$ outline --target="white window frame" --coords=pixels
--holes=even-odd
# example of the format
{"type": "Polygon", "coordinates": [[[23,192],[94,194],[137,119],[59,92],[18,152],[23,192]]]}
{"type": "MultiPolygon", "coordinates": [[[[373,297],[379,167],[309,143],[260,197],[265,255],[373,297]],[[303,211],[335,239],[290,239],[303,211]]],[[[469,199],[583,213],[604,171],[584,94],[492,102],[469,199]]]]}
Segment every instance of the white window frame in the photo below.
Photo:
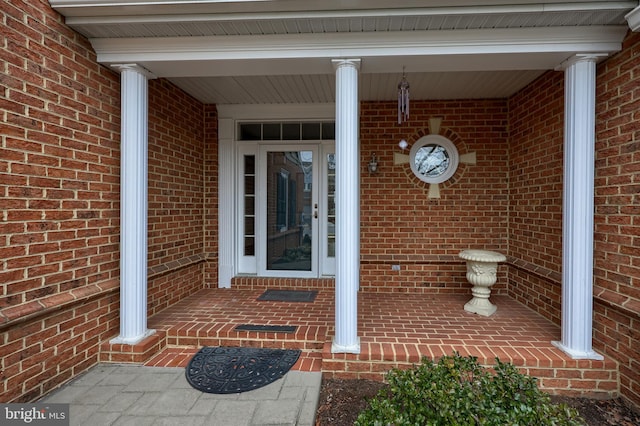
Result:
{"type": "Polygon", "coordinates": [[[238,142],[236,136],[237,124],[242,121],[292,120],[297,121],[335,121],[335,104],[287,104],[285,105],[217,105],[218,115],[218,134],[219,148],[218,163],[219,167],[218,184],[218,232],[219,237],[218,248],[218,287],[227,288],[231,286],[231,279],[238,274],[241,261],[237,245],[237,237],[239,230],[239,211],[236,203],[237,191],[238,153],[242,144],[238,142]]]}

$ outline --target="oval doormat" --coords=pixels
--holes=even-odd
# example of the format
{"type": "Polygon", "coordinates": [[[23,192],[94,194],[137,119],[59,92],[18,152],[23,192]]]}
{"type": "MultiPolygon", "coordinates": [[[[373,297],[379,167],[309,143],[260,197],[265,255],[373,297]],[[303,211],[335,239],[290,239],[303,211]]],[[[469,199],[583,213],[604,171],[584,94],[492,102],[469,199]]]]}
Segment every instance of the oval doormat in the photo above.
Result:
{"type": "Polygon", "coordinates": [[[187,381],[196,389],[208,393],[220,394],[241,393],[262,387],[282,377],[297,361],[300,355],[301,350],[294,350],[236,347],[203,347],[189,362],[185,372],[187,381]]]}

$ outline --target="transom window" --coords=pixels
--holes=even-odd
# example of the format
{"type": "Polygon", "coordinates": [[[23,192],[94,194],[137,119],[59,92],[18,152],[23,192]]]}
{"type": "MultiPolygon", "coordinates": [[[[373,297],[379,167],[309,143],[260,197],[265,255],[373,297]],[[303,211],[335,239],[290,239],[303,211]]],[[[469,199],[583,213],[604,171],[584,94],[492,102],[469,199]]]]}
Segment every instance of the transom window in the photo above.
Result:
{"type": "Polygon", "coordinates": [[[289,122],[246,122],[238,124],[238,140],[243,141],[282,141],[311,140],[318,141],[335,139],[335,122],[289,122]]]}

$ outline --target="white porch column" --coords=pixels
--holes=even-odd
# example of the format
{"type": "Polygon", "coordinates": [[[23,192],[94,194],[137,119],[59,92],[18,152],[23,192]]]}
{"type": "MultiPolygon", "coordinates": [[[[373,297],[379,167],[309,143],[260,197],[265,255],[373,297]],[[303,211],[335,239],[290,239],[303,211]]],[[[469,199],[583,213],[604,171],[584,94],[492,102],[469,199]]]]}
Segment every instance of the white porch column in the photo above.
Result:
{"type": "Polygon", "coordinates": [[[219,244],[218,257],[219,261],[218,272],[218,288],[230,288],[232,279],[236,271],[234,263],[235,255],[235,234],[234,221],[236,217],[234,175],[235,166],[234,127],[234,120],[229,118],[219,118],[218,125],[218,165],[219,169],[218,198],[219,207],[218,212],[218,236],[219,244]]]}
{"type": "Polygon", "coordinates": [[[603,359],[601,355],[594,352],[592,348],[593,292],[594,196],[595,120],[595,91],[596,61],[599,55],[579,55],[565,65],[565,109],[563,207],[563,254],[562,277],[562,308],[561,341],[554,344],[575,359],[603,359]]]}
{"type": "Polygon", "coordinates": [[[115,66],[121,73],[121,222],[120,245],[120,334],[110,343],[136,344],[155,331],[147,329],[147,211],[148,201],[147,197],[148,145],[148,79],[153,76],[142,68],[134,64],[125,64],[115,66]]]}
{"type": "Polygon", "coordinates": [[[357,304],[358,300],[360,251],[359,240],[359,202],[360,198],[359,183],[359,120],[358,81],[359,59],[336,59],[332,61],[336,71],[336,239],[335,337],[332,346],[332,353],[360,353],[360,345],[357,333],[357,304]]]}

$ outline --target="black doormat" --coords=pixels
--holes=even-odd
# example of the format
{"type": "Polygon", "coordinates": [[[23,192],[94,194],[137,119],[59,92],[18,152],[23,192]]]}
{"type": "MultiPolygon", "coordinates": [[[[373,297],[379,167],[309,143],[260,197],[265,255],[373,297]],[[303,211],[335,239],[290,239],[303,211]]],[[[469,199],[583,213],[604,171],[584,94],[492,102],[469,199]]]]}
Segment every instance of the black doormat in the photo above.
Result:
{"type": "Polygon", "coordinates": [[[299,358],[301,350],[294,350],[235,347],[203,347],[189,362],[185,372],[187,381],[196,389],[206,393],[221,394],[241,393],[265,386],[284,376],[299,358]]]}
{"type": "Polygon", "coordinates": [[[246,331],[269,332],[293,333],[297,330],[297,326],[279,325],[263,325],[245,324],[235,326],[234,331],[246,331]]]}
{"type": "Polygon", "coordinates": [[[267,289],[263,294],[259,296],[257,300],[262,301],[273,301],[296,302],[313,302],[317,294],[317,291],[291,290],[281,290],[267,289]]]}

